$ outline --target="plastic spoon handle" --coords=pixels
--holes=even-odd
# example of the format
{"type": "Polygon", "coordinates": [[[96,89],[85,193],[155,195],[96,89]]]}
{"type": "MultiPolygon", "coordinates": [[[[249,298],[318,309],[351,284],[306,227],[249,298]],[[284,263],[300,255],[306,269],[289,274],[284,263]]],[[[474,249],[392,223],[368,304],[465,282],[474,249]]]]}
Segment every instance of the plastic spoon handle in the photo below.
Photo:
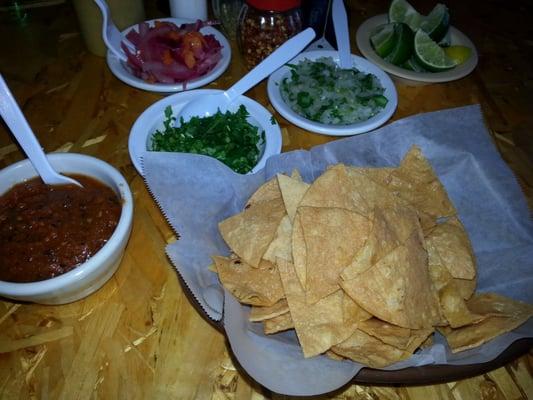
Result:
{"type": "Polygon", "coordinates": [[[224,94],[230,102],[247,91],[300,53],[311,41],[315,37],[315,33],[312,28],[308,28],[288,40],[273,52],[230,88],[224,94]]]}
{"type": "Polygon", "coordinates": [[[129,41],[127,41],[123,38],[122,34],[111,19],[109,7],[105,0],[94,0],[95,4],[101,9],[103,23],[102,26],[102,36],[105,43],[108,49],[115,54],[116,57],[123,61],[128,60],[121,48],[121,42],[124,41],[127,46],[131,49],[131,45],[129,45],[129,41]]]}
{"type": "Polygon", "coordinates": [[[50,164],[43,150],[15,100],[2,75],[0,73],[0,115],[4,120],[38,173],[46,184],[74,184],[81,186],[77,181],[68,177],[61,175],[54,170],[50,164]]]}
{"type": "Polygon", "coordinates": [[[352,68],[352,61],[349,38],[348,20],[346,11],[343,0],[333,0],[332,11],[333,22],[339,56],[340,66],[343,69],[348,69],[352,68]]]}

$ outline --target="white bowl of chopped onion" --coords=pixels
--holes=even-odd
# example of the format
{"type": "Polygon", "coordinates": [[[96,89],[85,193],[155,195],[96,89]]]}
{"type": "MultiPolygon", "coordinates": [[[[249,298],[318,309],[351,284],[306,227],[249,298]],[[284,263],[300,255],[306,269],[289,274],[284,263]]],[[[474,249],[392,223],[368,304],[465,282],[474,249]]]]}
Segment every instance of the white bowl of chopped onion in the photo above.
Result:
{"type": "Polygon", "coordinates": [[[172,35],[178,38],[181,34],[181,42],[168,50],[168,46],[159,46],[155,40],[149,37],[153,32],[154,27],[160,23],[171,23],[179,27],[183,24],[197,24],[192,20],[177,18],[162,18],[155,20],[151,20],[129,27],[122,32],[125,37],[132,38],[136,45],[137,52],[132,52],[127,62],[121,60],[109,50],[107,54],[107,64],[114,75],[124,83],[139,89],[161,93],[172,93],[202,87],[217,79],[227,68],[231,59],[231,47],[227,39],[221,32],[209,25],[204,25],[197,31],[202,35],[191,34],[187,43],[183,38],[187,33],[175,33],[180,31],[172,30],[162,31],[161,36],[172,35]],[[198,42],[202,42],[206,50],[194,53],[187,51],[185,44],[195,47],[198,42]],[[156,54],[147,63],[143,55],[148,52],[156,54]],[[214,57],[212,49],[214,43],[217,47],[216,41],[220,46],[214,57]],[[146,43],[142,43],[145,38],[146,43]]]}
{"type": "Polygon", "coordinates": [[[275,72],[269,77],[267,89],[270,101],[274,107],[285,119],[302,128],[312,132],[334,136],[348,136],[368,132],[384,124],[395,112],[398,100],[394,84],[388,75],[378,67],[362,57],[352,55],[352,70],[342,70],[339,66],[338,52],[333,50],[316,50],[301,53],[287,64],[275,72]]]}

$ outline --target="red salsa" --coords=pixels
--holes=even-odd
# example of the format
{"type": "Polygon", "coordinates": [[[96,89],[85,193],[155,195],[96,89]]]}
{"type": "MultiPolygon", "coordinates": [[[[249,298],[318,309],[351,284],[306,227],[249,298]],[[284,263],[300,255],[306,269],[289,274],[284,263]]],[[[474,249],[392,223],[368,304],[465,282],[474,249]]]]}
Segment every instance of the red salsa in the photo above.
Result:
{"type": "Polygon", "coordinates": [[[16,185],[0,197],[0,280],[14,282],[33,282],[51,278],[69,271],[87,260],[104,246],[117,226],[122,207],[120,199],[111,188],[92,178],[80,175],[71,175],[82,184],[83,188],[73,185],[45,185],[39,177],[16,185]]]}

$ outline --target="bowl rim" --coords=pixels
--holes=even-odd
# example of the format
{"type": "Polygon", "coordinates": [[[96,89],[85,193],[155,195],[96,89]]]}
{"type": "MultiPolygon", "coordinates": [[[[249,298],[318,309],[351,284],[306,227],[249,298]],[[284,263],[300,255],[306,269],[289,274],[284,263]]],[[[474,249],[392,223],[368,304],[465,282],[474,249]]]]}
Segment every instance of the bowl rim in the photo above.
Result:
{"type": "MultiPolygon", "coordinates": [[[[140,175],[144,177],[144,172],[142,162],[142,154],[148,151],[145,147],[148,138],[152,133],[153,125],[163,120],[164,110],[167,106],[178,107],[183,105],[195,98],[204,95],[222,93],[224,90],[214,89],[196,89],[187,91],[176,93],[157,101],[144,110],[135,121],[130,131],[128,142],[128,147],[131,160],[140,175]]],[[[252,170],[247,174],[252,174],[257,172],[264,167],[268,158],[273,155],[280,154],[282,145],[281,127],[277,121],[273,125],[271,121],[274,117],[267,108],[255,100],[241,94],[236,101],[239,104],[244,104],[247,108],[251,117],[254,117],[261,125],[265,133],[265,145],[263,153],[252,170]]]]}
{"type": "MultiPolygon", "coordinates": [[[[116,77],[123,82],[133,87],[144,90],[161,93],[173,93],[201,87],[210,83],[216,79],[225,72],[228,67],[232,57],[232,52],[230,43],[223,33],[211,26],[204,26],[199,30],[205,34],[213,34],[220,43],[222,47],[221,51],[222,57],[212,70],[202,76],[185,83],[165,84],[167,83],[148,83],[130,73],[124,66],[122,61],[117,58],[109,49],[106,54],[106,61],[109,68],[116,77]]],[[[169,17],[165,17],[142,21],[152,24],[156,21],[165,21],[172,22],[178,25],[185,23],[194,23],[195,21],[190,19],[169,17]]],[[[135,24],[128,27],[122,31],[124,35],[139,24],[135,24]]]]}
{"type": "MultiPolygon", "coordinates": [[[[99,250],[84,263],[65,273],[52,278],[40,281],[20,283],[0,280],[0,296],[31,296],[42,295],[65,287],[72,283],[83,279],[92,274],[101,267],[103,262],[119,247],[123,241],[128,239],[133,217],[133,198],[128,183],[116,168],[104,161],[94,157],[82,154],[71,153],[46,154],[51,163],[63,161],[68,162],[79,162],[92,166],[108,175],[119,190],[118,195],[122,203],[122,209],[118,224],[110,237],[103,247],[99,250]]],[[[8,166],[0,171],[0,177],[8,175],[21,168],[32,170],[33,167],[28,159],[24,159],[8,166]]],[[[81,170],[80,174],[92,175],[81,170]]],[[[26,179],[37,176],[35,169],[34,174],[26,179]]],[[[102,181],[97,176],[93,178],[102,181]]],[[[7,191],[3,191],[0,195],[2,195],[7,191]]]]}
{"type": "MultiPolygon", "coordinates": [[[[385,89],[385,95],[389,101],[383,110],[367,120],[352,124],[346,125],[331,125],[315,122],[307,119],[301,116],[291,109],[285,102],[281,96],[279,88],[279,83],[289,72],[289,67],[286,65],[280,68],[268,77],[267,89],[269,100],[278,113],[282,115],[285,119],[301,128],[317,133],[332,136],[350,136],[358,134],[366,133],[377,128],[387,122],[392,116],[396,110],[398,103],[398,95],[394,84],[390,77],[381,68],[365,58],[352,54],[352,61],[354,66],[364,72],[371,73],[377,77],[382,85],[385,89]]],[[[301,53],[291,60],[289,63],[296,63],[306,58],[312,60],[322,57],[329,57],[339,64],[339,58],[338,51],[334,50],[313,50],[301,53]]]]}
{"type": "Polygon", "coordinates": [[[477,65],[478,61],[478,55],[476,47],[470,39],[463,33],[453,26],[449,27],[452,45],[463,45],[470,48],[472,52],[470,58],[464,63],[449,70],[441,72],[436,72],[422,73],[408,70],[392,64],[382,59],[373,49],[370,43],[370,32],[378,25],[389,22],[387,14],[380,14],[369,18],[360,25],[356,33],[356,43],[362,55],[370,61],[377,65],[388,73],[400,78],[416,82],[433,83],[441,83],[448,82],[460,79],[471,73],[477,65]]]}

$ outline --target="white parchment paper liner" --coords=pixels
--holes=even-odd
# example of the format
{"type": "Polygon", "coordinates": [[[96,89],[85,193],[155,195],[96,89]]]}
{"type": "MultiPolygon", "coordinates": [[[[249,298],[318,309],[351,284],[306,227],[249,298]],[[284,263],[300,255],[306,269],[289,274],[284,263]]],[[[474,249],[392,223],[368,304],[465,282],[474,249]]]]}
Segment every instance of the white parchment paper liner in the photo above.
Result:
{"type": "MultiPolygon", "coordinates": [[[[408,117],[366,134],[338,140],[306,151],[296,151],[271,157],[263,170],[254,175],[238,175],[214,159],[192,154],[146,152],[143,158],[146,183],[172,227],[180,236],[180,240],[167,246],[167,254],[201,306],[212,319],[220,320],[224,309],[224,325],[233,351],[240,363],[252,377],[270,390],[287,395],[312,395],[331,391],[350,381],[363,365],[349,361],[334,361],[324,356],[304,360],[294,332],[265,336],[260,325],[247,320],[249,308],[241,305],[230,295],[224,293],[216,275],[207,269],[213,254],[228,254],[228,249],[218,232],[218,222],[242,210],[247,199],[259,186],[279,172],[289,173],[297,167],[306,181],[311,182],[330,164],[341,163],[358,166],[397,166],[412,144],[420,146],[446,188],[470,236],[478,264],[478,291],[492,291],[533,304],[533,226],[527,204],[514,176],[497,151],[487,131],[479,106],[469,106],[408,117]]],[[[435,345],[414,355],[410,359],[386,368],[396,369],[433,363],[470,364],[491,361],[518,338],[533,337],[533,319],[526,324],[476,349],[452,355],[442,337],[437,334],[435,345]]]]}

